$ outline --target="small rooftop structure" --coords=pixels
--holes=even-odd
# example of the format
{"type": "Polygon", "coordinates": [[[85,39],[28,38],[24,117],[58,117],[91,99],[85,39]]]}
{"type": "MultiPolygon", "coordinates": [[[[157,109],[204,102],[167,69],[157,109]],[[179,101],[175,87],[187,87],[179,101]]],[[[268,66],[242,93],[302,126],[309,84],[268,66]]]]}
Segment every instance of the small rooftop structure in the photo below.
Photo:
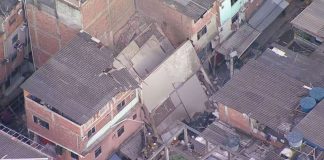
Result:
{"type": "Polygon", "coordinates": [[[21,142],[17,139],[14,137],[12,137],[2,131],[0,131],[0,159],[31,159],[48,160],[49,158],[45,155],[44,154],[28,145],[21,142]]]}
{"type": "Polygon", "coordinates": [[[267,66],[255,60],[251,60],[250,62],[243,66],[243,68],[222,88],[211,97],[212,100],[227,106],[247,115],[252,118],[257,120],[267,126],[273,129],[276,129],[284,123],[289,123],[289,117],[294,109],[298,107],[301,96],[306,95],[308,91],[303,88],[304,83],[290,77],[276,69],[267,66]]]}
{"type": "Polygon", "coordinates": [[[324,5],[324,0],[314,0],[311,4],[300,13],[296,18],[291,21],[292,25],[297,28],[309,33],[315,36],[317,36],[321,38],[324,38],[324,19],[323,14],[324,16],[324,9],[323,11],[324,5]]]}
{"type": "MultiPolygon", "coordinates": [[[[307,56],[288,50],[284,50],[284,55],[282,56],[277,54],[270,49],[266,49],[263,53],[257,60],[258,61],[264,64],[265,64],[271,68],[275,68],[279,70],[283,73],[293,78],[303,82],[307,84],[305,85],[312,86],[324,86],[324,62],[321,62],[321,58],[319,58],[312,53],[311,55],[307,56]]],[[[276,47],[281,47],[277,45],[276,45],[276,47]]]]}
{"type": "Polygon", "coordinates": [[[137,83],[126,69],[124,68],[117,70],[112,67],[113,61],[113,52],[109,49],[104,47],[92,40],[93,38],[85,32],[81,32],[65,47],[61,50],[42,67],[33,74],[21,87],[32,95],[37,97],[50,106],[58,110],[78,124],[83,124],[89,120],[92,117],[109,101],[118,93],[134,89],[138,87],[137,83]]]}
{"type": "Polygon", "coordinates": [[[324,126],[322,122],[324,121],[324,101],[322,100],[321,102],[317,104],[313,110],[309,113],[300,121],[295,128],[297,130],[301,132],[306,140],[310,141],[310,142],[315,144],[322,148],[324,148],[324,133],[323,135],[324,130],[324,126]]]}
{"type": "Polygon", "coordinates": [[[203,16],[213,5],[213,4],[216,0],[176,0],[162,0],[163,2],[171,7],[176,9],[176,10],[194,20],[197,20],[203,16]]]}
{"type": "Polygon", "coordinates": [[[0,3],[0,16],[5,17],[6,17],[10,14],[11,10],[20,2],[17,0],[1,0],[0,3]]]}

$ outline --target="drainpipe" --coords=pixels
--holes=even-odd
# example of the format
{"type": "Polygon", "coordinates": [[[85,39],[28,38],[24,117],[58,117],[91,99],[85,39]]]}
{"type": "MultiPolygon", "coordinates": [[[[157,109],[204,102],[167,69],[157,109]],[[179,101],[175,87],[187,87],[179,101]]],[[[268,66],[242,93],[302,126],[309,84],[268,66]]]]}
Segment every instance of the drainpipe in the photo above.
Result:
{"type": "Polygon", "coordinates": [[[232,78],[234,74],[234,57],[237,56],[237,52],[235,51],[234,51],[230,53],[230,77],[232,78]]]}

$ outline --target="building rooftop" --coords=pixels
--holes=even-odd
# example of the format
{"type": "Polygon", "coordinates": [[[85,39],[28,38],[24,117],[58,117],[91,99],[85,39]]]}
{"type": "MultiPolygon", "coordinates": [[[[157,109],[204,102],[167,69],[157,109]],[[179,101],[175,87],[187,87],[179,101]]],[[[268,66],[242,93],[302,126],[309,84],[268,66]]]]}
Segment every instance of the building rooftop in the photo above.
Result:
{"type": "Polygon", "coordinates": [[[290,122],[290,116],[293,110],[294,110],[298,107],[301,96],[307,95],[307,90],[303,88],[304,83],[301,82],[280,72],[280,70],[271,68],[266,65],[252,59],[250,62],[243,66],[243,68],[222,88],[211,97],[212,100],[227,106],[247,115],[273,129],[278,129],[279,126],[290,122]]]}
{"type": "Polygon", "coordinates": [[[171,7],[176,9],[176,10],[194,20],[198,20],[199,19],[211,8],[212,8],[213,4],[216,0],[162,0],[163,2],[171,7]]]}
{"type": "Polygon", "coordinates": [[[83,124],[89,120],[92,117],[109,101],[118,93],[137,88],[137,83],[125,68],[117,70],[112,67],[113,59],[113,52],[107,48],[102,46],[94,41],[94,38],[83,32],[78,34],[68,45],[61,50],[42,67],[35,72],[22,86],[23,89],[40,99],[47,104],[62,112],[63,114],[79,124],[83,124]]]}
{"type": "Polygon", "coordinates": [[[302,133],[304,137],[304,138],[313,143],[320,146],[322,148],[324,148],[324,133],[323,135],[324,130],[324,126],[322,123],[318,123],[324,121],[324,100],[323,100],[318,104],[316,105],[314,109],[303,118],[297,125],[294,129],[296,129],[302,133]]]}
{"type": "Polygon", "coordinates": [[[305,83],[310,86],[324,86],[324,62],[321,63],[317,56],[311,54],[311,55],[307,56],[289,50],[285,50],[285,55],[281,56],[277,54],[270,49],[266,49],[263,53],[257,60],[258,61],[265,64],[270,67],[279,69],[281,72],[289,76],[305,83]]]}
{"type": "Polygon", "coordinates": [[[7,134],[0,131],[0,159],[24,159],[28,158],[33,159],[37,158],[45,160],[46,159],[48,159],[48,157],[36,150],[29,146],[25,144],[24,144],[15,138],[13,137],[11,137],[7,134]]]}
{"type": "Polygon", "coordinates": [[[315,0],[306,8],[294,19],[293,19],[291,23],[297,28],[298,28],[311,33],[311,34],[324,38],[324,19],[323,14],[324,16],[324,9],[323,11],[324,5],[324,0],[315,0]]]}
{"type": "Polygon", "coordinates": [[[0,3],[0,16],[4,16],[5,17],[9,15],[11,11],[19,2],[18,0],[1,0],[0,3]]]}

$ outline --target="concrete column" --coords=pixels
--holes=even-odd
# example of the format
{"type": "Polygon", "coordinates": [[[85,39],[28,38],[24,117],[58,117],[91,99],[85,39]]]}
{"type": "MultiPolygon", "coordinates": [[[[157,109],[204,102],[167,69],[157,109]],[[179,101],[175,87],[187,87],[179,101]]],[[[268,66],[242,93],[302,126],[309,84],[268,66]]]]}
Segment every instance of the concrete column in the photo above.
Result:
{"type": "Polygon", "coordinates": [[[165,147],[165,156],[166,160],[170,160],[169,154],[169,150],[168,147],[165,147]]]}
{"type": "Polygon", "coordinates": [[[188,130],[186,127],[184,130],[184,138],[185,144],[188,148],[189,141],[188,136],[188,130]]]}
{"type": "Polygon", "coordinates": [[[234,62],[233,58],[238,55],[237,54],[237,53],[238,52],[234,51],[230,53],[230,73],[231,79],[233,77],[234,73],[234,62]]]}

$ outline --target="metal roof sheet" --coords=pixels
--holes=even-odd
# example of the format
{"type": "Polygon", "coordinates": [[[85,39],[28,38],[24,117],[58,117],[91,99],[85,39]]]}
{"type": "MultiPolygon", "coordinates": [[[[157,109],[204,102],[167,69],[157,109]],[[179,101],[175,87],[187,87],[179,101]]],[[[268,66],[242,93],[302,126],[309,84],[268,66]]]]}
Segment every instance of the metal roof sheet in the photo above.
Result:
{"type": "Polygon", "coordinates": [[[324,130],[324,126],[322,122],[324,121],[324,102],[323,100],[318,104],[317,104],[313,110],[309,113],[300,121],[295,128],[303,134],[304,138],[321,147],[324,148],[324,133],[323,135],[324,130]]]}
{"type": "Polygon", "coordinates": [[[323,14],[324,16],[324,9],[323,11],[324,5],[324,0],[315,0],[306,8],[294,19],[293,19],[291,23],[296,27],[303,30],[311,33],[322,38],[324,38],[324,19],[323,14]]]}
{"type": "Polygon", "coordinates": [[[48,157],[26,145],[16,140],[12,137],[10,137],[6,134],[1,131],[0,132],[0,160],[1,158],[8,159],[15,159],[34,158],[41,158],[48,159],[48,157]]]}
{"type": "Polygon", "coordinates": [[[287,123],[290,113],[298,106],[301,95],[305,95],[308,91],[302,87],[303,83],[288,76],[275,69],[269,67],[259,62],[253,60],[243,66],[243,67],[228,83],[211,97],[211,99],[219,103],[221,103],[240,112],[248,115],[252,118],[257,120],[271,128],[275,129],[283,123],[287,123]]]}
{"type": "Polygon", "coordinates": [[[85,33],[81,33],[71,41],[71,42],[48,61],[48,63],[36,71],[22,86],[26,91],[39,98],[46,103],[62,112],[67,116],[79,124],[82,124],[86,122],[117,94],[127,90],[137,88],[137,83],[125,68],[118,70],[111,70],[109,74],[103,74],[103,71],[112,67],[113,56],[112,51],[106,48],[99,48],[97,43],[91,40],[91,37],[85,33]]]}
{"type": "Polygon", "coordinates": [[[268,49],[256,60],[272,68],[275,68],[279,70],[283,73],[291,77],[303,82],[307,85],[318,86],[324,86],[324,63],[320,63],[320,59],[317,57],[312,58],[312,54],[311,56],[305,56],[288,50],[287,52],[285,49],[285,56],[281,56],[277,54],[269,49],[268,49]]]}

